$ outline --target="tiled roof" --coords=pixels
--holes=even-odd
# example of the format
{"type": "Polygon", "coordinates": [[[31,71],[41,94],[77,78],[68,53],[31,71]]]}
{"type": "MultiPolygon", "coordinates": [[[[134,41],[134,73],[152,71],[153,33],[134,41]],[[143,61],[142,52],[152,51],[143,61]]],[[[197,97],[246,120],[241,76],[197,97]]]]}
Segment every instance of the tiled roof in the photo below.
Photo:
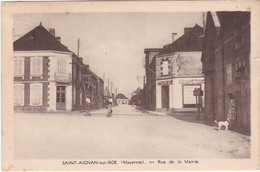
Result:
{"type": "Polygon", "coordinates": [[[157,55],[170,54],[168,53],[181,52],[186,52],[197,51],[201,51],[202,49],[201,42],[202,44],[202,38],[199,37],[203,35],[203,28],[196,24],[193,28],[186,28],[184,29],[189,29],[187,32],[175,41],[172,43],[168,45],[165,45],[162,51],[157,55]]]}
{"type": "Polygon", "coordinates": [[[128,99],[126,96],[120,93],[120,95],[119,93],[116,97],[116,99],[128,99]]]}
{"type": "Polygon", "coordinates": [[[27,51],[46,50],[53,50],[57,51],[70,52],[70,51],[67,47],[62,44],[48,31],[41,25],[38,26],[23,36],[14,42],[14,51],[27,51]]]}

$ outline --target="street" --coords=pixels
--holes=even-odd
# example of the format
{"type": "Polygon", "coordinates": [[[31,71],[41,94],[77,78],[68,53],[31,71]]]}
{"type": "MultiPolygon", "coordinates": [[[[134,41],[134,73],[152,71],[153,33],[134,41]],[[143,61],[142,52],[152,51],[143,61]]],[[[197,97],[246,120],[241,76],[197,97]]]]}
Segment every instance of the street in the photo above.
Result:
{"type": "Polygon", "coordinates": [[[234,158],[250,158],[250,136],[246,136],[232,131],[218,131],[216,126],[213,127],[201,124],[182,121],[170,116],[144,113],[129,105],[120,105],[113,108],[113,114],[111,118],[106,117],[106,110],[104,109],[91,112],[91,116],[84,116],[84,113],[77,112],[65,113],[15,113],[15,119],[14,123],[15,129],[15,158],[22,159],[92,159],[101,158],[105,159],[118,158],[138,159],[143,158],[234,158]]]}

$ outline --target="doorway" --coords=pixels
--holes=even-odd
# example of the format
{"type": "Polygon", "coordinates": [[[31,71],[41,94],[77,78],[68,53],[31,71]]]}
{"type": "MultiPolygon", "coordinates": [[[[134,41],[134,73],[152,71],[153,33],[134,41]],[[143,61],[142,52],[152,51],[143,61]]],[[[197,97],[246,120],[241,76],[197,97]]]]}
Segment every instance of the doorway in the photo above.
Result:
{"type": "Polygon", "coordinates": [[[66,110],[66,86],[57,86],[56,93],[56,109],[59,110],[66,110]]]}
{"type": "Polygon", "coordinates": [[[167,109],[168,111],[169,107],[169,85],[166,85],[161,87],[162,92],[161,96],[162,94],[162,109],[167,109]]]}

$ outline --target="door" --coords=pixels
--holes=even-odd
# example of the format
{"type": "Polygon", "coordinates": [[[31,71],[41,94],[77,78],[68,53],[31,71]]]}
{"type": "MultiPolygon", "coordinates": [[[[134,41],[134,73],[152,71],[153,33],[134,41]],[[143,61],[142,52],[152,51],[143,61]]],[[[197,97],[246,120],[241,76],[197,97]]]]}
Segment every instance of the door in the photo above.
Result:
{"type": "Polygon", "coordinates": [[[162,108],[165,109],[169,109],[169,85],[165,85],[167,86],[162,86],[161,91],[162,89],[162,95],[161,93],[162,97],[162,108]]]}
{"type": "Polygon", "coordinates": [[[57,86],[56,93],[56,109],[59,110],[66,110],[66,86],[57,86]]]}

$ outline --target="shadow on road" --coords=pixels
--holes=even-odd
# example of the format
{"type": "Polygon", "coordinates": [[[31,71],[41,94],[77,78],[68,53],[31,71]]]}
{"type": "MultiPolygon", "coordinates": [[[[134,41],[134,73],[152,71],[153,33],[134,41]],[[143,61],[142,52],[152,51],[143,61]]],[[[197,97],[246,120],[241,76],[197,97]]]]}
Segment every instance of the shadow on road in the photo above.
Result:
{"type": "MultiPolygon", "coordinates": [[[[217,127],[217,124],[213,121],[215,120],[209,119],[204,119],[204,116],[201,116],[198,120],[196,115],[182,115],[176,114],[178,115],[171,113],[167,113],[167,115],[168,115],[175,118],[176,119],[188,122],[194,123],[198,123],[206,125],[213,127],[217,127]]],[[[234,127],[233,131],[241,134],[249,136],[251,135],[250,131],[244,128],[234,127]]],[[[214,129],[217,130],[217,128],[214,129]]]]}

